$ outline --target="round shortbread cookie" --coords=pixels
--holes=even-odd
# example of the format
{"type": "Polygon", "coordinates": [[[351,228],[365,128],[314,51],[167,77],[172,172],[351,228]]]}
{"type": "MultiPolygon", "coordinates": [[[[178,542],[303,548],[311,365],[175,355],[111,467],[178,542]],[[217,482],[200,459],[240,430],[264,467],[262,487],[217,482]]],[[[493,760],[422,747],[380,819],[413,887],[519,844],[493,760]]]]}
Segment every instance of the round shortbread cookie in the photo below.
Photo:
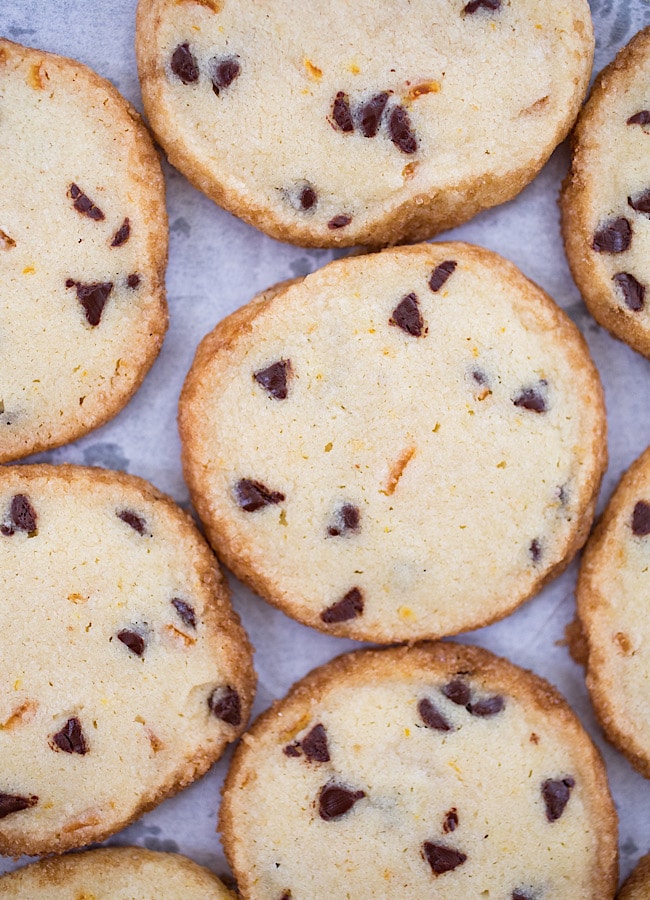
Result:
{"type": "Polygon", "coordinates": [[[587,545],[581,567],[576,594],[581,630],[586,642],[587,683],[596,711],[607,736],[638,770],[650,779],[650,725],[648,691],[650,676],[650,620],[647,614],[647,603],[650,589],[650,447],[623,476],[587,545]]]}
{"type": "Polygon", "coordinates": [[[449,644],[423,644],[408,648],[360,651],[340,657],[311,673],[257,720],[238,746],[224,788],[220,822],[225,851],[246,900],[298,900],[329,897],[380,898],[506,898],[510,900],[611,900],[617,881],[617,820],[602,759],[564,699],[545,681],[481,649],[449,644]]]}
{"type": "Polygon", "coordinates": [[[137,847],[114,847],[98,849],[42,860],[0,878],[0,898],[22,898],[28,900],[121,900],[235,900],[235,896],[211,871],[178,854],[155,852],[137,847]]]}
{"type": "Polygon", "coordinates": [[[10,854],[58,852],[103,839],[204,773],[245,726],[255,685],[250,646],[229,601],[229,594],[214,558],[189,517],[170,500],[141,479],[105,470],[41,465],[0,469],[0,576],[2,583],[0,674],[0,852],[10,854]]]}
{"type": "Polygon", "coordinates": [[[0,392],[0,463],[71,441],[102,424],[120,411],[137,389],[158,353],[168,324],[163,280],[167,256],[167,227],[162,170],[150,138],[139,117],[113,86],[82,64],[0,39],[0,261],[3,374],[0,392]]]}
{"type": "Polygon", "coordinates": [[[640,859],[636,867],[622,886],[617,896],[617,900],[650,900],[650,853],[640,859]]]}
{"type": "Polygon", "coordinates": [[[604,406],[599,379],[580,333],[561,310],[511,264],[489,251],[459,243],[420,245],[334,262],[300,282],[276,287],[220,323],[201,343],[181,396],[179,417],[185,476],[211,542],[227,565],[259,594],[305,624],[333,634],[382,642],[448,635],[502,618],[535,592],[567,563],[587,537],[606,456],[604,406]]]}
{"type": "Polygon", "coordinates": [[[152,127],[170,159],[193,184],[226,209],[278,239],[308,246],[380,245],[427,238],[515,195],[534,177],[572,125],[587,88],[593,58],[593,31],[587,0],[398,0],[391,2],[324,0],[306,5],[296,0],[183,0],[139,0],[136,45],[144,105],[152,127]]]}
{"type": "Polygon", "coordinates": [[[650,282],[650,26],[638,34],[601,73],[581,114],[574,134],[572,167],[564,183],[561,201],[563,235],[571,271],[588,308],[596,320],[615,336],[646,356],[650,356],[650,294],[646,295],[650,282]]]}

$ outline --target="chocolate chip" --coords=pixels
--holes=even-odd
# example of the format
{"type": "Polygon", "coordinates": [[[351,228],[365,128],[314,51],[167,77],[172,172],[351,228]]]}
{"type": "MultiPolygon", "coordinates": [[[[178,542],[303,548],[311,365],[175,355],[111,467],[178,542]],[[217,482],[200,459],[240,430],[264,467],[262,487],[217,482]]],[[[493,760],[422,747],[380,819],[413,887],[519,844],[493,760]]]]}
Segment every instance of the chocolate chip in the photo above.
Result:
{"type": "Polygon", "coordinates": [[[365,792],[361,790],[353,791],[335,784],[330,783],[322,787],[319,796],[319,814],[322,819],[328,821],[340,818],[348,812],[359,799],[365,797],[365,792]]]}
{"type": "Polygon", "coordinates": [[[407,154],[412,154],[416,152],[417,148],[417,141],[413,132],[412,133],[410,118],[406,110],[401,106],[395,106],[391,111],[388,124],[390,137],[391,141],[403,152],[407,154]]]}
{"type": "Polygon", "coordinates": [[[529,553],[534,564],[540,561],[542,553],[542,548],[539,540],[536,538],[531,541],[529,548],[529,553]]]}
{"type": "Polygon", "coordinates": [[[449,723],[434,705],[431,700],[427,698],[422,698],[418,704],[418,712],[422,720],[427,727],[431,729],[446,732],[451,731],[452,727],[449,723]]]}
{"type": "Polygon", "coordinates": [[[455,270],[457,266],[457,262],[453,260],[446,260],[440,264],[433,270],[429,280],[430,289],[434,292],[438,292],[455,270]]]}
{"type": "Polygon", "coordinates": [[[463,13],[468,14],[473,14],[480,9],[485,9],[489,11],[496,11],[500,9],[501,4],[501,0],[470,0],[463,9],[463,13]]]}
{"type": "Polygon", "coordinates": [[[133,273],[128,276],[127,281],[127,286],[132,289],[137,288],[140,283],[140,277],[137,273],[133,273]]]}
{"type": "Polygon", "coordinates": [[[534,895],[529,893],[524,890],[518,888],[513,891],[511,895],[511,900],[535,900],[534,895]]]}
{"type": "Polygon", "coordinates": [[[641,500],[636,503],[633,511],[632,522],[632,531],[637,536],[647,536],[650,532],[650,504],[645,501],[641,500]]]}
{"type": "Polygon", "coordinates": [[[81,190],[75,183],[71,183],[68,189],[68,195],[73,201],[74,208],[80,213],[95,221],[100,221],[105,218],[104,214],[100,208],[96,206],[94,202],[84,193],[81,190]]]}
{"type": "Polygon", "coordinates": [[[395,308],[392,313],[389,323],[397,326],[410,335],[418,337],[422,335],[424,327],[424,321],[420,313],[418,299],[416,294],[412,292],[405,296],[395,308]]]}
{"type": "Polygon", "coordinates": [[[348,96],[343,92],[338,92],[334,100],[332,110],[332,115],[338,129],[347,133],[354,131],[354,125],[350,109],[348,96]]]}
{"type": "Polygon", "coordinates": [[[571,790],[575,785],[575,780],[570,777],[559,780],[548,779],[543,782],[541,790],[546,808],[546,816],[549,822],[555,821],[561,817],[569,800],[571,790]]]}
{"type": "Polygon", "coordinates": [[[626,124],[630,125],[637,124],[642,126],[650,124],[650,110],[641,110],[633,115],[628,119],[626,124]]]}
{"type": "Polygon", "coordinates": [[[524,388],[514,397],[512,401],[515,406],[521,408],[537,413],[542,413],[547,411],[547,401],[544,393],[547,383],[545,380],[540,380],[537,386],[524,388]]]}
{"type": "Polygon", "coordinates": [[[643,309],[646,289],[634,276],[629,273],[620,272],[614,275],[612,279],[621,292],[626,306],[631,310],[637,312],[643,309]]]}
{"type": "Polygon", "coordinates": [[[351,531],[356,533],[359,529],[360,515],[359,509],[352,504],[346,503],[337,511],[335,524],[328,527],[328,534],[331,536],[339,536],[351,531]]]}
{"type": "Polygon", "coordinates": [[[459,818],[456,808],[451,808],[446,814],[443,823],[443,832],[448,833],[453,832],[459,824],[459,818]]]}
{"type": "Polygon", "coordinates": [[[467,856],[461,852],[452,848],[443,845],[425,841],[423,845],[423,852],[426,859],[435,875],[443,874],[456,868],[467,860],[467,856]]]}
{"type": "Polygon", "coordinates": [[[128,217],[124,219],[122,224],[115,234],[111,243],[111,247],[118,247],[127,242],[130,236],[130,221],[128,217]]]}
{"type": "Polygon", "coordinates": [[[325,609],[320,615],[321,620],[328,624],[343,622],[356,618],[362,615],[364,607],[363,595],[359,588],[355,587],[348,591],[342,599],[325,609]]]}
{"type": "Polygon", "coordinates": [[[312,209],[317,203],[317,193],[311,185],[308,184],[303,186],[300,192],[298,199],[299,205],[301,209],[306,211],[312,209]]]}
{"type": "Polygon", "coordinates": [[[455,704],[465,706],[469,703],[471,696],[470,688],[466,683],[459,679],[455,679],[450,682],[441,688],[442,693],[455,704]]]}
{"type": "Polygon", "coordinates": [[[196,61],[189,48],[189,44],[185,43],[178,46],[173,53],[171,60],[171,71],[185,84],[197,82],[199,77],[199,70],[196,61]]]}
{"type": "Polygon", "coordinates": [[[647,215],[650,215],[650,189],[647,189],[633,197],[628,197],[628,205],[637,212],[647,215]]]}
{"type": "Polygon", "coordinates": [[[360,106],[358,110],[358,116],[360,124],[360,130],[365,137],[371,138],[376,136],[386,104],[388,100],[388,95],[385,91],[374,95],[365,103],[360,106]]]}
{"type": "Polygon", "coordinates": [[[328,748],[327,734],[323,725],[319,723],[302,739],[301,744],[302,749],[306,757],[309,761],[320,762],[326,762],[330,760],[330,756],[328,748]]]}
{"type": "Polygon", "coordinates": [[[291,371],[291,365],[290,360],[281,360],[274,363],[262,370],[255,372],[253,376],[256,382],[261,386],[274,398],[278,400],[283,400],[287,398],[288,392],[287,383],[288,377],[291,371]]]}
{"type": "Polygon", "coordinates": [[[176,610],[179,616],[185,625],[194,629],[196,628],[196,616],[194,608],[180,598],[174,598],[170,601],[176,610]]]}
{"type": "Polygon", "coordinates": [[[241,703],[238,692],[233,688],[229,686],[223,686],[215,689],[208,699],[208,705],[210,710],[216,717],[229,724],[235,727],[239,726],[242,720],[241,703]]]}
{"type": "Polygon", "coordinates": [[[13,496],[10,506],[8,519],[0,526],[0,532],[6,536],[11,536],[17,531],[22,531],[32,535],[37,532],[37,515],[28,497],[23,494],[13,496]]]}
{"type": "Polygon", "coordinates": [[[68,279],[66,282],[66,287],[76,286],[77,298],[84,309],[87,321],[93,327],[97,326],[100,322],[105,304],[113,288],[113,282],[84,284],[68,279]]]}
{"type": "Polygon", "coordinates": [[[145,648],[145,641],[141,634],[135,631],[128,629],[122,629],[117,633],[117,637],[131,652],[140,657],[142,656],[145,648]]]}
{"type": "Polygon", "coordinates": [[[592,242],[592,247],[595,252],[617,254],[625,251],[630,247],[632,236],[632,230],[631,225],[628,219],[624,217],[607,220],[595,233],[592,242]]]}
{"type": "Polygon", "coordinates": [[[499,695],[496,695],[468,704],[467,709],[472,715],[479,717],[491,717],[501,712],[505,705],[505,701],[503,697],[499,695]]]}
{"type": "Polygon", "coordinates": [[[60,731],[53,735],[52,740],[58,749],[69,754],[73,754],[85,755],[88,751],[86,742],[79,719],[75,717],[71,717],[66,723],[60,731]]]}
{"type": "Polygon", "coordinates": [[[217,58],[212,59],[210,67],[213,90],[218,97],[220,90],[228,88],[239,75],[241,71],[241,65],[236,57],[230,56],[231,57],[217,58]]]}
{"type": "Polygon", "coordinates": [[[327,224],[329,229],[334,230],[339,229],[345,227],[351,223],[352,217],[348,215],[342,214],[333,217],[327,224]]]}
{"type": "Polygon", "coordinates": [[[38,802],[38,797],[33,795],[29,797],[25,797],[17,795],[9,794],[0,792],[0,819],[1,819],[13,813],[35,806],[38,802]]]}
{"type": "Polygon", "coordinates": [[[141,535],[145,535],[147,532],[146,520],[132,510],[124,509],[116,511],[117,517],[124,522],[141,535]]]}
{"type": "Polygon", "coordinates": [[[292,758],[296,758],[301,756],[300,746],[297,741],[291,744],[287,745],[283,748],[283,753],[287,756],[292,758]]]}
{"type": "Polygon", "coordinates": [[[471,375],[473,379],[477,385],[484,386],[488,384],[488,378],[485,372],[480,369],[475,367],[471,371],[471,375]]]}
{"type": "Polygon", "coordinates": [[[259,481],[248,479],[241,479],[235,486],[235,498],[239,506],[246,512],[253,512],[268,505],[272,505],[277,504],[285,500],[285,495],[277,491],[272,491],[259,481]]]}

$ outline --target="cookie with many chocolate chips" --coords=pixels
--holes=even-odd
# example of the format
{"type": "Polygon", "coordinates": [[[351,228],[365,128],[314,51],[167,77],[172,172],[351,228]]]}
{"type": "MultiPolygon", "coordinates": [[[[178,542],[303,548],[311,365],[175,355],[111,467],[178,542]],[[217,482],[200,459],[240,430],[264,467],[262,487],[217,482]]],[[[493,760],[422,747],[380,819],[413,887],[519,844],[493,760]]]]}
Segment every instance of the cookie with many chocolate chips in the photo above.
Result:
{"type": "Polygon", "coordinates": [[[587,0],[426,0],[377,3],[372,0],[317,0],[306,5],[298,0],[183,0],[139,0],[136,45],[144,105],[153,128],[170,161],[215,202],[275,238],[307,246],[383,245],[423,239],[460,223],[484,209],[511,199],[533,178],[572,125],[587,88],[593,56],[592,24],[587,0]]]}
{"type": "Polygon", "coordinates": [[[269,900],[336,897],[373,898],[433,897],[448,900],[489,896],[511,900],[611,900],[617,883],[617,820],[601,757],[567,703],[546,681],[479,648],[443,643],[378,650],[364,650],[339,657],[309,674],[258,719],[237,748],[224,788],[220,820],[225,852],[247,900],[269,900]]]}
{"type": "Polygon", "coordinates": [[[622,886],[617,896],[617,900],[650,900],[650,853],[639,860],[635,868],[622,886]]]}
{"type": "Polygon", "coordinates": [[[138,847],[110,847],[41,860],[0,878],[0,898],[6,900],[31,898],[29,900],[95,900],[158,900],[163,897],[167,900],[234,900],[235,896],[212,872],[187,858],[173,853],[156,852],[138,847]]]}
{"type": "Polygon", "coordinates": [[[603,398],[598,377],[580,333],[555,304],[512,265],[489,251],[459,243],[420,245],[334,262],[300,282],[275,287],[223,321],[201,344],[181,395],[180,419],[185,477],[212,544],[228,566],[260,595],[300,621],[332,634],[382,642],[444,636],[503,618],[566,565],[587,537],[606,456],[603,398]]]}
{"type": "Polygon", "coordinates": [[[0,463],[72,441],[116,415],[136,390],[158,354],[168,322],[163,280],[167,254],[167,223],[161,167],[150,138],[138,115],[110,83],[77,62],[0,39],[0,259],[2,351],[3,372],[0,393],[0,463]]]}
{"type": "Polygon", "coordinates": [[[0,469],[0,682],[4,685],[0,702],[0,852],[13,855],[58,852],[103,839],[202,775],[245,726],[255,685],[250,646],[229,601],[229,594],[214,557],[189,518],[170,500],[141,479],[105,470],[41,465],[0,469]]]}
{"type": "Polygon", "coordinates": [[[579,118],[574,135],[572,167],[564,182],[561,200],[563,233],[567,255],[573,276],[591,313],[599,323],[639,352],[650,358],[650,29],[649,25],[635,37],[601,73],[579,118]]]}
{"type": "Polygon", "coordinates": [[[586,659],[587,683],[596,711],[607,736],[641,773],[650,779],[650,702],[648,696],[648,682],[650,678],[650,621],[647,614],[647,599],[650,588],[650,451],[648,448],[623,476],[586,547],[577,586],[578,613],[586,659]]]}

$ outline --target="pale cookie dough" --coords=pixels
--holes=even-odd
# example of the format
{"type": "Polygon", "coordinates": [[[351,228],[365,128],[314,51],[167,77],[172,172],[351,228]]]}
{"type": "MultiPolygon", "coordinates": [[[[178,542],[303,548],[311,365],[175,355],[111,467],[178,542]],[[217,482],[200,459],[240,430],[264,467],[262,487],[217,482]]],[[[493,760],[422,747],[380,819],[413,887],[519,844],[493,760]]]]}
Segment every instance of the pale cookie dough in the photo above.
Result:
{"type": "Polygon", "coordinates": [[[0,469],[0,761],[0,852],[13,855],[58,852],[107,837],[203,774],[245,727],[255,685],[250,645],[230,605],[228,591],[212,554],[187,515],[141,478],[103,470],[43,465],[0,469]]]}
{"type": "Polygon", "coordinates": [[[561,203],[563,232],[567,254],[573,276],[592,315],[615,336],[646,356],[650,356],[650,170],[650,29],[650,25],[633,39],[601,73],[581,114],[574,134],[572,167],[564,183],[561,203]]]}
{"type": "Polygon", "coordinates": [[[318,0],[307,4],[298,0],[139,0],[136,45],[145,111],[170,161],[215,202],[274,237],[306,246],[379,245],[424,239],[464,221],[482,210],[512,198],[534,177],[572,125],[587,89],[593,54],[593,30],[587,0],[401,0],[383,4],[368,0],[318,0]]]}
{"type": "Polygon", "coordinates": [[[650,900],[650,853],[642,857],[631,874],[622,886],[617,896],[617,900],[650,900]]]}
{"type": "Polygon", "coordinates": [[[0,878],[0,897],[4,900],[111,900],[209,900],[235,900],[235,895],[209,870],[180,855],[152,851],[137,847],[114,847],[93,850],[40,861],[0,878]]]}
{"type": "Polygon", "coordinates": [[[423,644],[408,648],[362,651],[342,656],[311,673],[257,720],[237,748],[224,788],[220,822],[225,851],[246,900],[311,900],[315,898],[477,900],[485,897],[512,900],[611,900],[617,883],[617,821],[603,762],[582,726],[561,696],[545,681],[481,649],[449,644],[423,644]]]}
{"type": "Polygon", "coordinates": [[[162,171],[152,142],[138,115],[111,84],[80,63],[34,49],[28,49],[0,38],[0,332],[2,341],[2,374],[0,378],[0,463],[72,441],[116,415],[135,392],[159,352],[167,325],[164,273],[167,257],[167,222],[162,171]]]}
{"type": "Polygon", "coordinates": [[[581,567],[577,589],[578,614],[586,649],[587,684],[597,713],[607,736],[641,773],[650,778],[650,697],[648,691],[650,676],[650,618],[647,613],[650,589],[650,448],[626,472],[587,545],[581,567]]]}
{"type": "Polygon", "coordinates": [[[565,566],[586,539],[606,458],[605,418],[601,385],[581,335],[563,312],[511,264],[491,252],[459,243],[422,245],[334,262],[298,283],[277,286],[220,323],[201,343],[181,396],[179,417],[185,476],[211,542],[225,563],[260,595],[300,621],[332,634],[382,642],[444,636],[486,624],[508,614],[565,566]]]}

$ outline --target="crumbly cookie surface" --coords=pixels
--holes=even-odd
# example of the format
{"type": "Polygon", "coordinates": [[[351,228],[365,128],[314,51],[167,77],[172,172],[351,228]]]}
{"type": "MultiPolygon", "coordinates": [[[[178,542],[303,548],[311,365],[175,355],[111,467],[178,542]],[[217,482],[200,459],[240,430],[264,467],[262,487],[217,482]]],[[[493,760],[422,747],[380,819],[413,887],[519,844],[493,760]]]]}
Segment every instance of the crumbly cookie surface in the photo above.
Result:
{"type": "Polygon", "coordinates": [[[644,355],[650,355],[650,225],[650,26],[638,34],[601,73],[579,118],[574,136],[572,168],[562,189],[562,224],[566,250],[573,275],[589,310],[600,324],[644,355]]]}
{"type": "Polygon", "coordinates": [[[155,852],[137,847],[115,847],[98,849],[54,858],[45,859],[0,878],[0,897],[39,900],[133,900],[210,900],[234,900],[235,896],[211,871],[178,854],[155,852]]]}
{"type": "Polygon", "coordinates": [[[650,542],[650,450],[646,450],[624,475],[585,550],[577,588],[578,613],[587,648],[587,682],[596,711],[608,737],[646,777],[650,777],[650,722],[648,716],[648,681],[650,677],[650,623],[646,611],[649,588],[650,542]]]}
{"type": "Polygon", "coordinates": [[[586,538],[606,457],[604,412],[600,383],[580,334],[558,307],[511,264],[481,248],[457,243],[421,245],[335,262],[294,285],[276,287],[222,322],[201,344],[183,390],[179,417],[186,479],[212,544],[229,567],[262,596],[302,622],[330,633],[384,642],[450,635],[504,617],[563,566],[586,538]]]}
{"type": "Polygon", "coordinates": [[[650,854],[645,855],[647,856],[642,857],[633,871],[623,884],[617,896],[617,900],[650,900],[650,854]]]}
{"type": "Polygon", "coordinates": [[[380,651],[359,651],[342,657],[309,674],[257,721],[238,746],[224,789],[220,820],[225,849],[243,894],[248,900],[327,897],[381,898],[416,897],[457,898],[502,897],[509,900],[611,898],[616,886],[616,819],[601,758],[567,704],[546,682],[479,648],[425,644],[380,651]]]}
{"type": "Polygon", "coordinates": [[[379,245],[429,237],[515,195],[530,181],[571,126],[587,87],[593,52],[592,22],[586,0],[425,0],[399,0],[390,4],[336,0],[309,3],[253,0],[139,0],[136,47],[145,108],[157,136],[173,164],[213,200],[274,237],[309,246],[379,245]]]}
{"type": "Polygon", "coordinates": [[[168,322],[163,280],[167,254],[167,222],[164,200],[164,182],[157,154],[138,115],[112,86],[80,63],[0,39],[0,278],[2,285],[0,316],[3,339],[3,372],[0,393],[0,458],[2,462],[65,443],[106,422],[122,408],[140,384],[159,351],[168,322]]]}
{"type": "Polygon", "coordinates": [[[212,555],[187,515],[143,480],[118,473],[72,467],[37,466],[6,468],[0,472],[0,576],[2,580],[0,678],[3,689],[0,699],[0,851],[9,854],[58,852],[104,838],[204,773],[245,726],[255,684],[250,649],[212,555]]]}

